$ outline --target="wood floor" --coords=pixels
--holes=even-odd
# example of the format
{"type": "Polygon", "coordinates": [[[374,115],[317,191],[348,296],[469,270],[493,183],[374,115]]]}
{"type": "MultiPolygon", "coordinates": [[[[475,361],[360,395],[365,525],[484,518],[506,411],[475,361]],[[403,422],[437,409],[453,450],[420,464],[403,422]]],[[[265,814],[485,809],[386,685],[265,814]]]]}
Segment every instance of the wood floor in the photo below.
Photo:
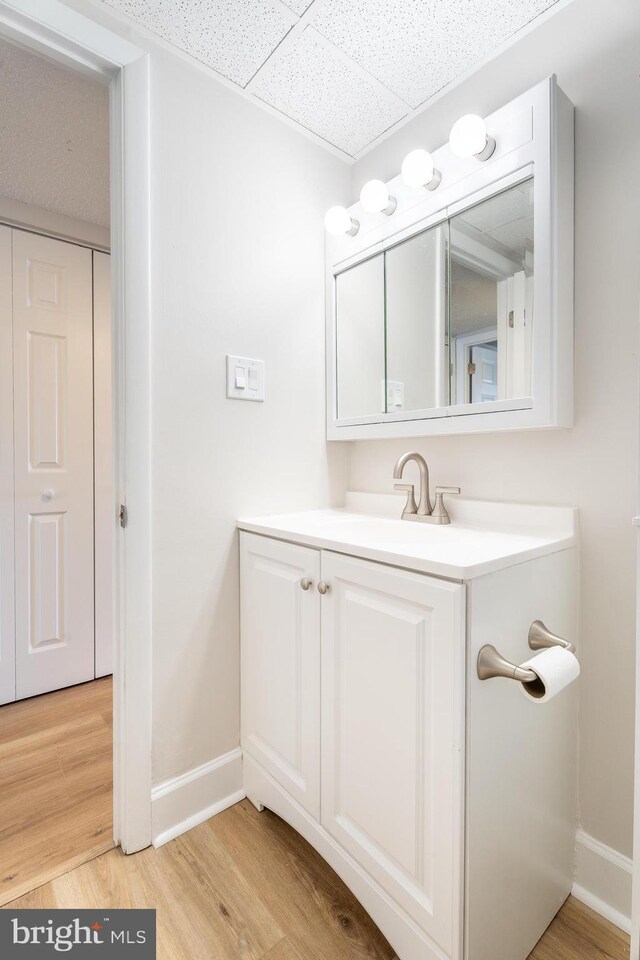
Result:
{"type": "Polygon", "coordinates": [[[0,904],[6,903],[112,848],[112,678],[105,678],[0,707],[0,904]]]}
{"type": "MultiPolygon", "coordinates": [[[[152,907],[157,908],[158,960],[392,960],[394,952],[340,879],[301,837],[268,810],[260,814],[245,800],[166,845],[128,857],[114,849],[11,903],[13,908],[152,907]]],[[[628,937],[571,898],[531,955],[530,960],[629,960],[628,937]]]]}
{"type": "Polygon", "coordinates": [[[588,908],[570,897],[530,956],[529,960],[629,960],[630,952],[630,944],[629,937],[616,927],[604,920],[588,908]]]}

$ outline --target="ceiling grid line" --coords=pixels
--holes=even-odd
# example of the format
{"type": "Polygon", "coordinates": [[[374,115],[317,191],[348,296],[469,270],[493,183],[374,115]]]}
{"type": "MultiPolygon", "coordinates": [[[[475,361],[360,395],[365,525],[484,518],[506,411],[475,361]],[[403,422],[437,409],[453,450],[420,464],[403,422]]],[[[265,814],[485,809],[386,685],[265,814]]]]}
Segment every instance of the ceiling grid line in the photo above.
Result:
{"type": "MultiPolygon", "coordinates": [[[[289,48],[304,31],[317,11],[327,0],[311,0],[311,2],[303,14],[297,18],[291,29],[282,39],[272,52],[257,69],[244,88],[247,92],[252,92],[252,89],[260,75],[267,65],[272,66],[285,54],[289,48]]],[[[284,4],[284,0],[271,0],[271,2],[280,3],[284,4]]]]}
{"type": "Polygon", "coordinates": [[[314,24],[309,24],[309,29],[313,32],[316,42],[327,49],[331,51],[334,56],[363,78],[377,87],[382,89],[396,102],[398,106],[410,112],[413,108],[406,100],[368,70],[348,56],[342,49],[322,34],[314,24]]]}

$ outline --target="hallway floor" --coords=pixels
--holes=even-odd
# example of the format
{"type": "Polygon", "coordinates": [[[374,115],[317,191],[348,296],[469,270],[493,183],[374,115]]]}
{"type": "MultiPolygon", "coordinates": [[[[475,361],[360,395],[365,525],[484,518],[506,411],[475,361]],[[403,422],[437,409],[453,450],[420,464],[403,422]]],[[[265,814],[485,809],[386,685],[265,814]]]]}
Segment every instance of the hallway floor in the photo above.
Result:
{"type": "MultiPolygon", "coordinates": [[[[394,952],[350,892],[317,853],[279,818],[267,811],[259,814],[247,799],[155,851],[152,847],[128,858],[115,849],[18,899],[10,906],[18,908],[157,907],[158,960],[392,960],[394,952]]],[[[531,956],[529,960],[629,960],[629,938],[573,899],[569,899],[531,956]]]]}
{"type": "Polygon", "coordinates": [[[6,903],[112,848],[112,679],[108,677],[0,707],[0,904],[6,903]]]}

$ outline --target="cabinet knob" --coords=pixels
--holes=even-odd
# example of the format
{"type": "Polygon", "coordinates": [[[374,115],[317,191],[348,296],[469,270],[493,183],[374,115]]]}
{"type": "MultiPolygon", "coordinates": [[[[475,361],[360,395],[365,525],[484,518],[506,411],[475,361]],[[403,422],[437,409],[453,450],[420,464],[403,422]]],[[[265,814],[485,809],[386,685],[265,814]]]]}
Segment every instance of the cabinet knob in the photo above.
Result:
{"type": "Polygon", "coordinates": [[[312,586],[312,580],[306,577],[305,577],[301,579],[300,584],[301,588],[306,591],[312,586]]]}
{"type": "Polygon", "coordinates": [[[328,592],[329,588],[328,584],[325,581],[321,580],[318,584],[318,590],[321,595],[325,595],[328,592]]]}

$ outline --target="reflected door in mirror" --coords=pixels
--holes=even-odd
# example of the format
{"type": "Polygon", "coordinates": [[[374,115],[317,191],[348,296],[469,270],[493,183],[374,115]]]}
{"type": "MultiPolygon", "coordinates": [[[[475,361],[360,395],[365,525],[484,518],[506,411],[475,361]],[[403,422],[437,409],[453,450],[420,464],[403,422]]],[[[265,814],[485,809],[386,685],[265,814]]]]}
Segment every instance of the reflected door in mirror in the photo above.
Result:
{"type": "Polygon", "coordinates": [[[463,404],[530,397],[532,393],[531,371],[532,357],[534,253],[533,177],[462,212],[450,219],[450,309],[451,389],[452,403],[463,404]]]}

